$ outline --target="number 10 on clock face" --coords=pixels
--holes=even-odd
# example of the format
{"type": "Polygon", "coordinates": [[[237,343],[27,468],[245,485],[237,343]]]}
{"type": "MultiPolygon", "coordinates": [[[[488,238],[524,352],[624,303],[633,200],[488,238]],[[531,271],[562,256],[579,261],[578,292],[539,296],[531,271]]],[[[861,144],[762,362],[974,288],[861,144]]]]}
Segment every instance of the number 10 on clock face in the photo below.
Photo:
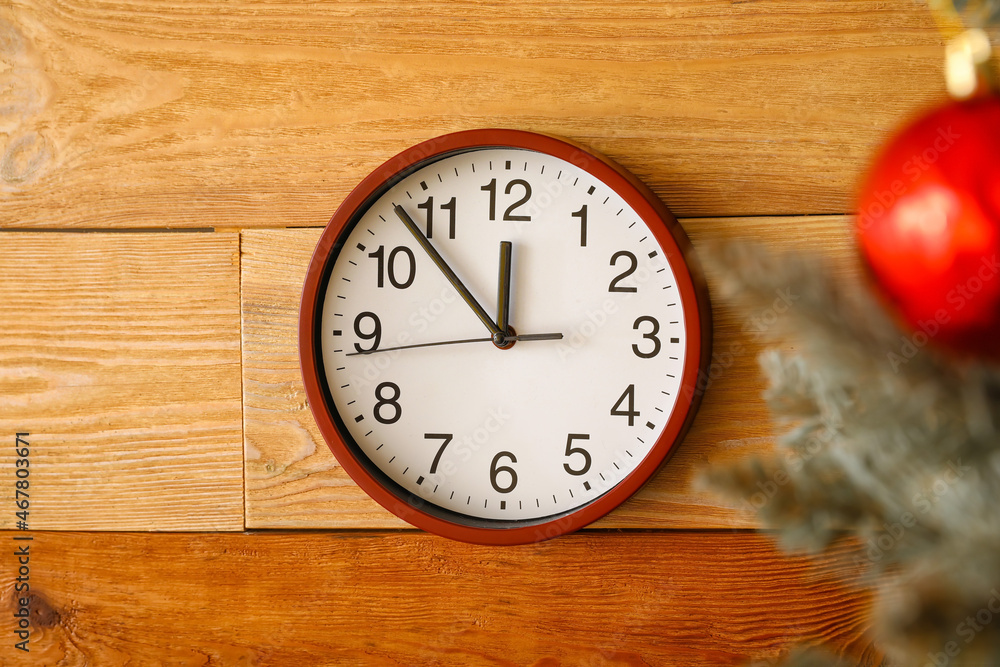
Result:
{"type": "Polygon", "coordinates": [[[556,139],[512,131],[475,131],[454,135],[391,160],[355,190],[331,221],[314,257],[303,299],[303,369],[311,405],[326,439],[345,468],[376,500],[415,525],[458,539],[491,543],[527,542],[573,530],[603,514],[632,494],[662,464],[689,422],[697,402],[696,377],[707,352],[706,307],[685,258],[684,236],[664,207],[648,191],[609,162],[556,139]]]}

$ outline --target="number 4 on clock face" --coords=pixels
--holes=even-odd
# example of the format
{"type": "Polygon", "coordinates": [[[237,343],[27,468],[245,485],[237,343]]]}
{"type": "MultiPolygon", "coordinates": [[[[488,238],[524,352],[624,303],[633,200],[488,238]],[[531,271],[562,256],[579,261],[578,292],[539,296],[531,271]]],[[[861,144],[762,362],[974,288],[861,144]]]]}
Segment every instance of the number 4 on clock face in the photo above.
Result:
{"type": "Polygon", "coordinates": [[[304,289],[301,328],[303,376],[318,426],[344,468],[377,502],[416,525],[456,539],[501,544],[534,541],[579,528],[616,507],[647,481],[674,449],[692,419],[698,401],[697,378],[708,357],[709,323],[707,301],[697,273],[685,260],[688,242],[667,209],[640,183],[609,161],[556,138],[505,129],[449,134],[391,160],[361,183],[338,210],[319,243],[304,289]]]}

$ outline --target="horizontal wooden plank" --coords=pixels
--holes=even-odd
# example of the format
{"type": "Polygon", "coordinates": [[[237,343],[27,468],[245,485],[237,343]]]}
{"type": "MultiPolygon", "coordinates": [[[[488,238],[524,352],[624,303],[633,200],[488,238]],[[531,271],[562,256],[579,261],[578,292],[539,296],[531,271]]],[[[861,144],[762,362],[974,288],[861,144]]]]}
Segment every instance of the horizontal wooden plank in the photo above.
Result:
{"type": "Polygon", "coordinates": [[[37,529],[238,530],[243,528],[242,459],[240,381],[238,235],[233,233],[80,234],[0,233],[0,305],[0,443],[0,468],[10,483],[0,484],[0,498],[11,511],[0,513],[0,527],[14,527],[15,433],[27,431],[30,445],[30,525],[37,529]]]}
{"type": "MultiPolygon", "coordinates": [[[[246,449],[246,518],[248,528],[385,528],[405,525],[368,498],[342,471],[320,435],[304,396],[297,345],[298,311],[302,280],[320,230],[247,230],[242,236],[244,413],[246,449]]],[[[764,331],[773,324],[778,312],[754,312],[739,304],[713,303],[715,360],[710,371],[712,382],[693,428],[669,464],[631,500],[594,525],[603,528],[714,528],[755,526],[755,520],[747,504],[724,501],[709,492],[695,490],[693,482],[701,469],[768,452],[773,447],[770,415],[760,396],[764,386],[756,365],[764,331]]],[[[822,253],[845,278],[856,277],[849,218],[815,217],[696,219],[682,221],[697,246],[730,240],[758,240],[778,250],[794,248],[822,253]]]]}
{"type": "Polygon", "coordinates": [[[942,42],[924,5],[910,0],[841,0],[552,3],[548,0],[527,0],[518,3],[440,2],[323,3],[304,10],[295,2],[195,4],[155,0],[120,3],[91,0],[63,3],[18,0],[0,9],[0,227],[216,227],[322,225],[349,190],[377,165],[413,143],[447,132],[476,127],[511,127],[566,136],[608,154],[642,177],[681,216],[845,213],[852,210],[855,182],[886,133],[914,111],[943,97],[942,42]]]}
{"type": "Polygon", "coordinates": [[[518,548],[477,547],[419,534],[327,534],[306,532],[251,534],[93,534],[41,532],[30,542],[12,542],[12,533],[0,533],[4,545],[30,545],[30,654],[14,650],[14,568],[5,566],[0,575],[4,612],[0,617],[4,665],[386,665],[655,665],[684,667],[771,664],[794,643],[821,644],[863,666],[879,664],[868,638],[870,594],[850,584],[857,547],[840,544],[820,559],[782,556],[766,536],[745,533],[601,534],[578,535],[518,548]]]}

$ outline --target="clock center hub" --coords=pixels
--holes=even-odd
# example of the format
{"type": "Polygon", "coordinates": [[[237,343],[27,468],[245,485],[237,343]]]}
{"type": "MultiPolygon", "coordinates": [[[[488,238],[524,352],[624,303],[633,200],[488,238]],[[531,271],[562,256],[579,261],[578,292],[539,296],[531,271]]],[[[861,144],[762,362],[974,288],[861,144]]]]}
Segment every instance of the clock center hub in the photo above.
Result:
{"type": "Polygon", "coordinates": [[[516,338],[516,332],[512,326],[508,326],[506,334],[499,332],[493,334],[492,339],[493,344],[499,349],[504,350],[512,348],[517,341],[516,338]]]}

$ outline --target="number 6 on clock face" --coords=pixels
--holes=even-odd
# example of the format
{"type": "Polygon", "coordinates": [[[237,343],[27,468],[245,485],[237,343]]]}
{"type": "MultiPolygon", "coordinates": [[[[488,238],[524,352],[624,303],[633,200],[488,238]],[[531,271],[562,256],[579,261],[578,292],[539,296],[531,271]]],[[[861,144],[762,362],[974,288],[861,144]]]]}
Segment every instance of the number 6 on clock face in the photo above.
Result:
{"type": "Polygon", "coordinates": [[[514,544],[545,539],[580,528],[609,512],[639,489],[670,456],[693,419],[700,396],[699,375],[708,363],[711,331],[707,294],[690,259],[687,238],[669,211],[643,184],[611,161],[555,137],[512,130],[475,130],[442,136],[411,148],[378,168],[346,198],[323,233],[307,273],[300,315],[300,351],[306,394],[321,432],[344,469],[375,501],[416,526],[456,539],[487,544],[514,544]]]}

